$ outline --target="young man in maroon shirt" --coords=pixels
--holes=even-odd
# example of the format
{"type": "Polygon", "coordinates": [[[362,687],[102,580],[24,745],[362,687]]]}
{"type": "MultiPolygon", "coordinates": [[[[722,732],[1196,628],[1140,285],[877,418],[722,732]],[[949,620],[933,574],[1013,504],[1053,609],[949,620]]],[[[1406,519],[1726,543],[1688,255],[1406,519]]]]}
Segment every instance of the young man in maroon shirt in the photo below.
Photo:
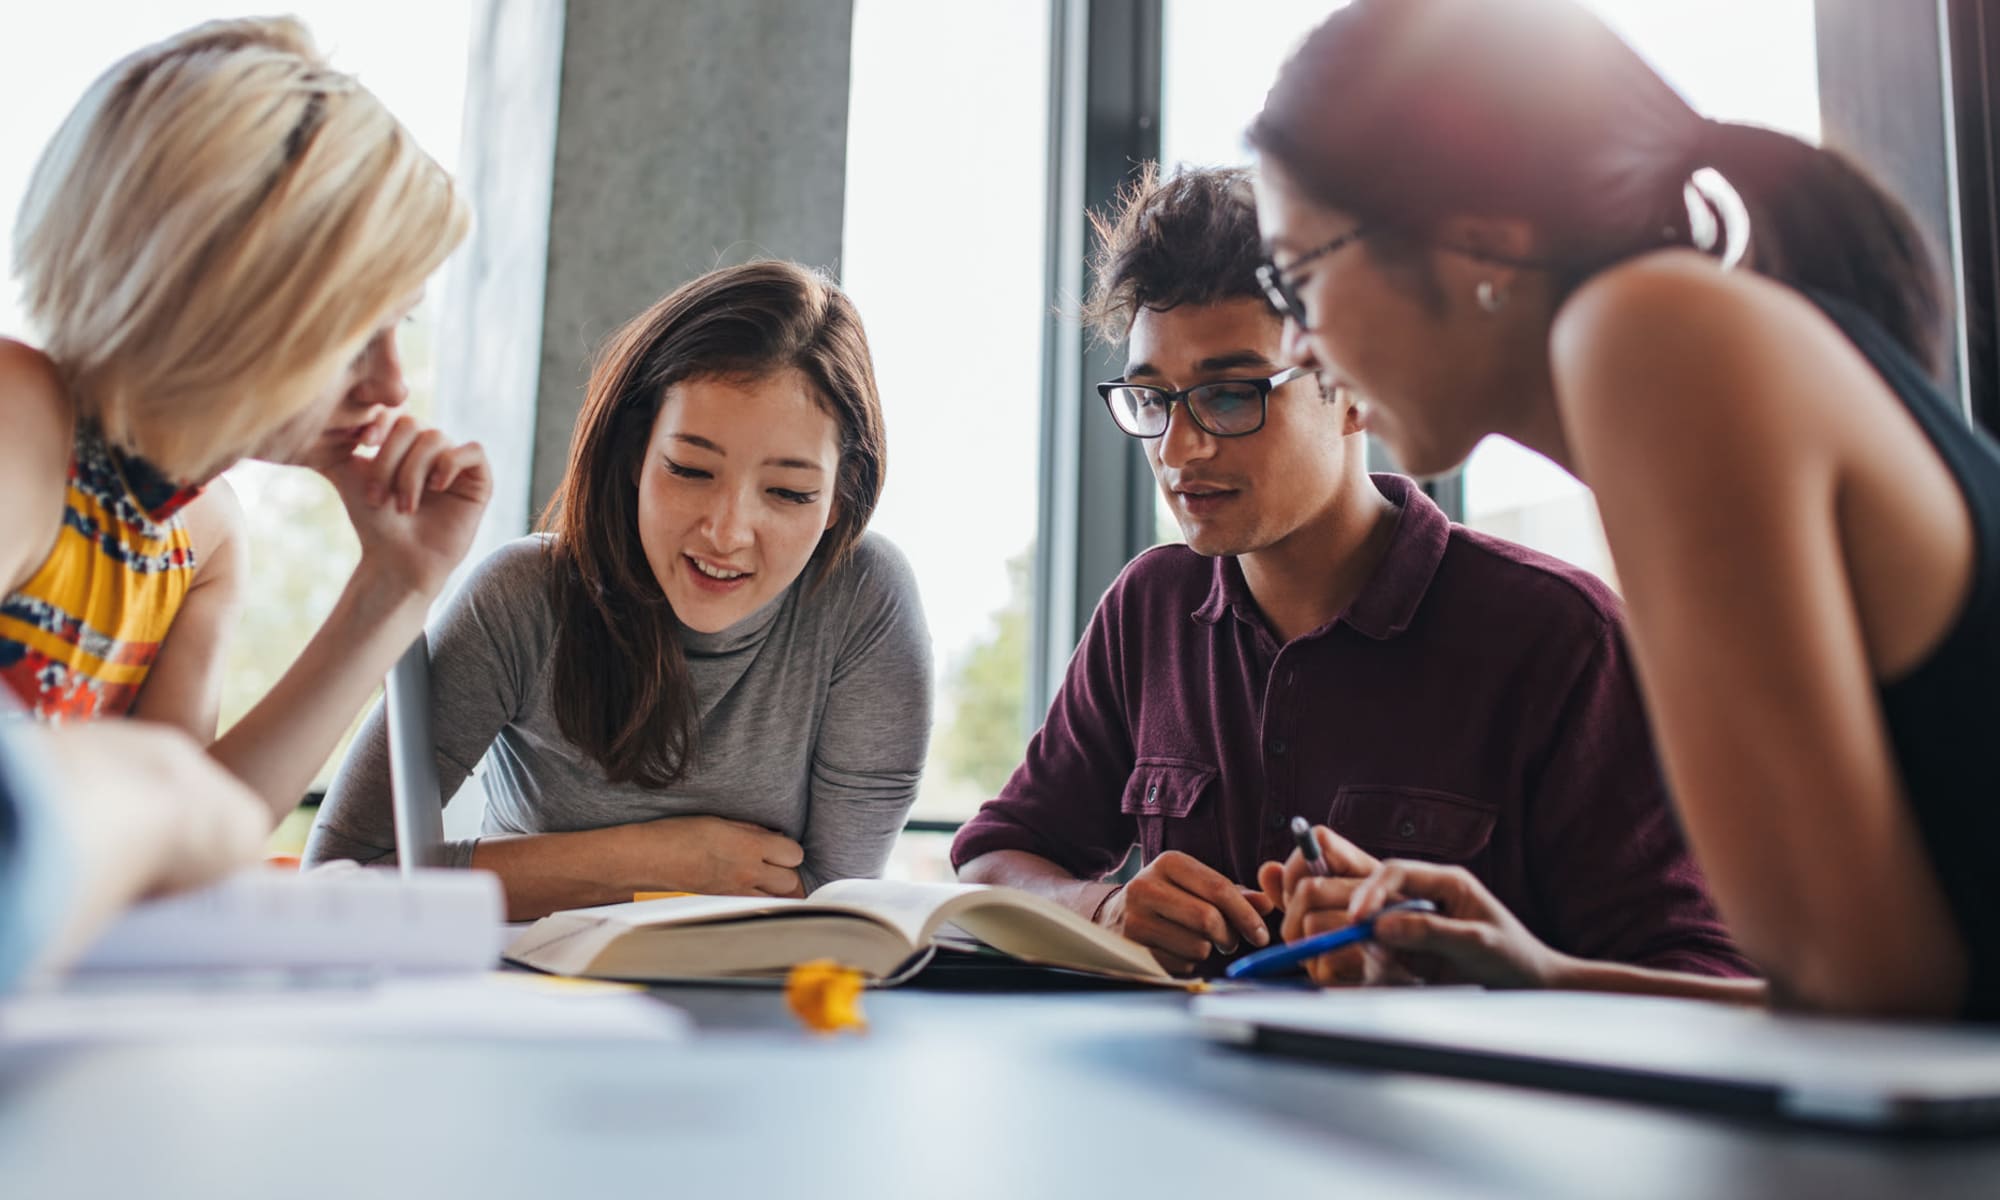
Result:
{"type": "MultiPolygon", "coordinates": [[[[1456,526],[1407,478],[1366,473],[1362,413],[1347,394],[1324,395],[1312,371],[1282,368],[1285,330],[1255,279],[1261,249],[1246,175],[1207,169],[1142,181],[1098,227],[1100,247],[1089,317],[1102,336],[1127,342],[1126,375],[1101,389],[1120,429],[1139,438],[1187,543],[1141,554],[1107,590],[1022,765],[954,841],[959,878],[1036,890],[1148,946],[1169,971],[1210,973],[1233,954],[1268,944],[1295,815],[1318,825],[1334,871],[1314,908],[1391,857],[1457,865],[1500,910],[1495,925],[1514,939],[1497,962],[1469,961],[1459,976],[1498,984],[1577,982],[1566,967],[1602,959],[1636,975],[1738,976],[1748,968],[1727,938],[1670,814],[1622,638],[1617,598],[1594,576],[1545,555],[1456,526]],[[1137,843],[1143,868],[1124,886],[1104,879],[1137,843]]],[[[1321,980],[1360,978],[1359,954],[1317,964],[1321,980]]],[[[1288,938],[1328,925],[1325,911],[1285,921],[1288,938]]]]}

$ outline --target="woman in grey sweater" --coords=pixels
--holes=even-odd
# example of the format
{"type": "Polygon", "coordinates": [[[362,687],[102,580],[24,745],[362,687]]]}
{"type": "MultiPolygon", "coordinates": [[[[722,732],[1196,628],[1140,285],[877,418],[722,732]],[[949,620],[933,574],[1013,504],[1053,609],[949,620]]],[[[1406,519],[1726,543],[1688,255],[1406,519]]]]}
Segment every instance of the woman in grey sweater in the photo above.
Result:
{"type": "MultiPolygon", "coordinates": [[[[888,541],[863,532],[882,488],[884,443],[880,405],[865,337],[851,301],[819,276],[789,263],[761,262],[712,272],[676,290],[613,336],[593,371],[565,476],[537,534],[503,546],[478,568],[431,630],[437,770],[448,798],[482,757],[488,802],[482,837],[450,846],[450,862],[495,870],[505,883],[512,919],[630,898],[638,890],[799,896],[832,879],[879,874],[914,798],[929,736],[930,642],[909,565],[888,541]]],[[[379,705],[366,723],[323,804],[306,859],[385,860],[393,846],[385,727],[379,705]]]]}

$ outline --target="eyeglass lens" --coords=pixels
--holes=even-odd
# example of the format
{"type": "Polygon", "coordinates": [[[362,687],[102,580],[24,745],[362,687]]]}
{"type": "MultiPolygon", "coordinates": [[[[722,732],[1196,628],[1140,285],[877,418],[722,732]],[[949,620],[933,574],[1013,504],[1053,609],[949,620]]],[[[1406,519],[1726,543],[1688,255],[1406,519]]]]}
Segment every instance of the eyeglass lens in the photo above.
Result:
{"type": "MultiPolygon", "coordinates": [[[[1252,383],[1224,382],[1189,389],[1182,400],[1196,423],[1211,434],[1227,436],[1251,432],[1260,425],[1263,414],[1263,392],[1252,383]]],[[[1122,429],[1135,436],[1154,437],[1167,431],[1172,398],[1164,391],[1142,387],[1120,387],[1109,390],[1111,412],[1122,429]]]]}
{"type": "Polygon", "coordinates": [[[1277,266],[1267,263],[1258,267],[1258,278],[1268,300],[1281,317],[1285,317],[1303,326],[1303,305],[1295,290],[1277,266]]]}

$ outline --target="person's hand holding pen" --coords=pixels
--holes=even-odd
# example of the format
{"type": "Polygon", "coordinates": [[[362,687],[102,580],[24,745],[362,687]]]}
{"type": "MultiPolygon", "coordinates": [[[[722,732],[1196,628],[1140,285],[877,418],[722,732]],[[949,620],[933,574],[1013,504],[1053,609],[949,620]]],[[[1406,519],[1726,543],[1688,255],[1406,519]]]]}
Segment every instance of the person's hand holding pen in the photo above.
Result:
{"type": "MultiPolygon", "coordinates": [[[[1282,864],[1267,862],[1259,869],[1258,880],[1266,897],[1283,912],[1280,936],[1288,943],[1349,926],[1349,901],[1362,882],[1381,865],[1377,859],[1324,826],[1309,826],[1303,818],[1294,818],[1293,831],[1300,847],[1282,864]]],[[[1363,947],[1356,945],[1307,961],[1308,975],[1322,987],[1363,982],[1366,962],[1363,947]]]]}
{"type": "Polygon", "coordinates": [[[1177,976],[1189,975],[1215,952],[1233,953],[1241,946],[1263,947],[1270,942],[1263,918],[1270,906],[1265,894],[1241,888],[1228,878],[1185,853],[1167,850],[1149,863],[1132,880],[1108,894],[1095,921],[1147,947],[1165,970],[1177,976]]]}
{"type": "Polygon", "coordinates": [[[1374,925],[1374,941],[1364,948],[1364,982],[1472,983],[1492,988],[1541,988],[1561,986],[1578,961],[1542,943],[1476,877],[1462,867],[1403,860],[1384,861],[1347,897],[1345,917],[1356,922],[1381,915],[1374,925]],[[1435,913],[1383,912],[1392,903],[1408,899],[1428,900],[1437,908],[1435,913]]]}

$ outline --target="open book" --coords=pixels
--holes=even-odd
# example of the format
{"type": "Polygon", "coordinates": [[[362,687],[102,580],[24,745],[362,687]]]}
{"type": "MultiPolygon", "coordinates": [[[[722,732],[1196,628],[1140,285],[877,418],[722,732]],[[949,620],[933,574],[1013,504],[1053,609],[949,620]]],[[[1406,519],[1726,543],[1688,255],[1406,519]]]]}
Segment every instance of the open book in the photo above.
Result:
{"type": "Polygon", "coordinates": [[[959,932],[1020,961],[1179,987],[1143,947],[1043,898],[1008,887],[852,879],[828,884],[806,900],[687,896],[558,912],[535,922],[508,946],[507,959],[557,974],[637,981],[774,977],[807,960],[833,959],[883,983],[899,981],[920,967],[935,945],[959,932]]]}

